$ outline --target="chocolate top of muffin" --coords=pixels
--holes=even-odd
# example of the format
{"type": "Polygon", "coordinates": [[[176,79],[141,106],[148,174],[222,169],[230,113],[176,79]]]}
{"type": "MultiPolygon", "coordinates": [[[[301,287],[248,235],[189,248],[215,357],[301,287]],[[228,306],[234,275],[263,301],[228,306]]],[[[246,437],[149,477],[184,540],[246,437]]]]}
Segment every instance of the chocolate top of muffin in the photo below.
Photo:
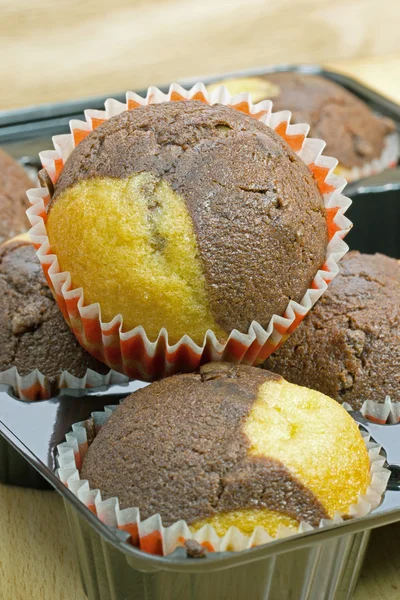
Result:
{"type": "Polygon", "coordinates": [[[0,249],[0,372],[16,366],[20,375],[25,375],[37,368],[51,380],[65,370],[78,377],[82,377],[88,368],[103,373],[108,372],[108,368],[93,358],[81,347],[68,327],[49,289],[32,244],[26,240],[17,239],[4,243],[0,249]]]}
{"type": "MultiPolygon", "coordinates": [[[[328,238],[324,203],[316,183],[307,167],[274,131],[255,119],[229,107],[218,105],[210,106],[198,101],[162,103],[127,111],[109,120],[98,127],[78,145],[68,159],[56,185],[49,213],[61,195],[80,181],[95,178],[126,178],[137,173],[150,173],[153,183],[149,203],[153,197],[154,187],[164,180],[183,198],[193,223],[213,315],[218,325],[228,332],[235,328],[246,332],[253,319],[266,326],[274,312],[282,315],[290,299],[301,300],[317,271],[324,262],[328,238]]],[[[162,240],[157,238],[157,247],[162,249],[162,240]]]]}
{"type": "Polygon", "coordinates": [[[273,98],[274,110],[291,110],[293,123],[310,123],[310,137],[322,138],[326,143],[325,153],[338,159],[341,164],[348,168],[361,166],[380,156],[383,150],[385,136],[395,130],[395,123],[387,118],[376,116],[365,103],[343,87],[328,79],[317,76],[287,72],[268,74],[260,78],[268,81],[276,85],[278,89],[273,98]]]}
{"type": "Polygon", "coordinates": [[[33,185],[24,170],[13,158],[0,149],[0,243],[7,239],[12,237],[27,230],[29,226],[29,223],[25,213],[29,205],[26,195],[26,191],[33,185]]]}
{"type": "MultiPolygon", "coordinates": [[[[302,469],[291,468],[265,450],[264,441],[272,448],[288,448],[280,454],[290,463],[289,455],[294,454],[296,463],[305,451],[304,468],[312,472],[311,477],[317,472],[318,456],[324,436],[321,410],[325,408],[321,395],[307,391],[308,397],[304,398],[305,390],[289,384],[276,375],[252,367],[222,363],[211,363],[200,368],[200,373],[174,376],[155,383],[129,396],[104,425],[90,446],[84,459],[81,477],[89,480],[91,487],[100,489],[104,497],[118,496],[121,508],[139,506],[142,519],[160,512],[165,526],[183,518],[190,524],[211,517],[217,513],[227,513],[244,509],[266,509],[283,513],[299,521],[305,520],[315,525],[329,513],[321,501],[304,482],[302,469]],[[311,461],[307,447],[309,443],[301,415],[307,414],[307,424],[313,411],[318,423],[319,436],[315,443],[311,461]],[[270,425],[266,427],[261,426],[265,418],[270,425]]],[[[331,468],[335,453],[336,422],[325,429],[328,444],[322,443],[324,448],[323,470],[331,468]]],[[[323,478],[314,489],[332,486],[325,498],[335,496],[335,476],[330,483],[323,478]]],[[[355,427],[345,411],[338,418],[344,420],[347,434],[355,427]]],[[[324,398],[327,403],[334,406],[330,399],[324,398]]],[[[347,467],[341,460],[343,473],[347,467]]],[[[360,443],[365,454],[365,445],[360,443]]]]}
{"type": "Polygon", "coordinates": [[[398,261],[380,254],[368,255],[353,251],[344,257],[340,265],[340,274],[335,278],[326,292],[298,328],[274,355],[266,361],[265,367],[280,374],[292,382],[319,390],[341,402],[347,402],[355,409],[359,409],[365,400],[384,401],[386,395],[390,395],[392,400],[400,401],[400,265],[398,261]]]}

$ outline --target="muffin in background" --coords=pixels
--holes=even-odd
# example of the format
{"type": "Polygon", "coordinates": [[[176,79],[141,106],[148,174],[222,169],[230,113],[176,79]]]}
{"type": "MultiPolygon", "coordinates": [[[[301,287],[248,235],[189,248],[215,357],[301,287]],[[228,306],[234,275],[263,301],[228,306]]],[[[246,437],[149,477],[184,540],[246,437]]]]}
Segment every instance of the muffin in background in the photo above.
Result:
{"type": "Polygon", "coordinates": [[[46,226],[51,248],[57,256],[60,270],[70,272],[73,287],[82,287],[85,304],[100,303],[102,322],[109,322],[117,315],[122,315],[124,332],[141,325],[152,342],[163,327],[167,330],[170,344],[177,343],[186,333],[201,347],[206,331],[211,329],[220,341],[225,341],[234,328],[246,334],[253,320],[266,327],[274,314],[282,315],[291,299],[301,301],[325,259],[328,242],[326,211],[317,183],[306,165],[274,131],[256,119],[230,107],[190,100],[183,102],[168,102],[139,107],[111,118],[89,133],[70,154],[57,181],[49,207],[46,226]]]}
{"type": "Polygon", "coordinates": [[[333,517],[336,511],[347,515],[350,506],[366,491],[370,483],[370,467],[367,449],[355,422],[336,402],[317,392],[290,384],[277,375],[253,367],[223,363],[210,363],[201,367],[199,373],[179,375],[164,379],[136,392],[124,400],[93,440],[83,461],[81,478],[89,481],[90,488],[100,488],[103,499],[118,496],[120,508],[139,507],[142,520],[159,513],[165,527],[183,518],[194,532],[209,523],[221,537],[233,525],[246,534],[251,534],[257,525],[264,527],[270,535],[275,535],[280,525],[296,529],[302,520],[318,527],[321,519],[333,517]]]}
{"type": "Polygon", "coordinates": [[[292,114],[291,123],[310,123],[309,137],[323,139],[326,143],[325,154],[336,158],[339,162],[337,171],[351,178],[351,169],[362,167],[381,157],[384,148],[386,135],[395,132],[395,123],[390,119],[376,115],[363,101],[340,85],[324,77],[292,72],[281,72],[255,76],[223,80],[208,87],[209,90],[223,83],[231,93],[250,92],[254,103],[270,98],[273,102],[274,110],[290,110],[292,114]]]}
{"type": "Polygon", "coordinates": [[[266,369],[280,374],[290,382],[318,390],[341,402],[346,402],[358,410],[367,399],[382,403],[388,394],[393,401],[400,401],[400,262],[381,254],[367,255],[352,250],[340,262],[340,274],[333,280],[328,289],[297,329],[285,342],[263,365],[266,369]]]}
{"type": "Polygon", "coordinates": [[[15,366],[20,375],[24,376],[37,369],[48,378],[50,383],[54,383],[59,375],[65,370],[77,377],[83,377],[88,368],[105,375],[110,369],[92,357],[81,347],[73,334],[69,329],[49,289],[35,251],[27,235],[21,235],[2,244],[0,250],[0,373],[15,366]]]}
{"type": "Polygon", "coordinates": [[[32,187],[32,183],[25,171],[14,159],[0,148],[0,244],[4,241],[16,235],[25,232],[29,227],[29,223],[26,215],[26,211],[29,205],[26,195],[26,191],[32,187]]]}

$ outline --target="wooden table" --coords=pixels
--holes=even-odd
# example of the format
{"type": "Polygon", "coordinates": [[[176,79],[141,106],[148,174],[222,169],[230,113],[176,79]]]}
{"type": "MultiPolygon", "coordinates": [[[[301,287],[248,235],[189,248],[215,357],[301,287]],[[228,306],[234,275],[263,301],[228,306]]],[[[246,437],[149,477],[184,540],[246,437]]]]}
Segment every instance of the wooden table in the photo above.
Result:
{"type": "MultiPolygon", "coordinates": [[[[80,584],[78,570],[71,545],[69,529],[61,498],[55,493],[14,488],[0,485],[0,600],[86,600],[80,584]]],[[[354,600],[398,600],[400,596],[400,523],[373,530],[370,544],[354,600]]]]}
{"type": "MultiPolygon", "coordinates": [[[[54,492],[43,492],[0,486],[0,600],[85,600],[79,581],[78,571],[70,544],[69,531],[61,500],[54,492]]],[[[398,600],[400,596],[400,523],[393,526],[382,528],[374,531],[366,560],[355,596],[355,600],[398,600]]],[[[332,63],[327,66],[360,78],[368,84],[400,102],[400,54],[388,57],[332,63]]],[[[12,92],[8,89],[6,95],[8,104],[17,105],[20,98],[17,94],[10,100],[12,92]]],[[[108,81],[109,89],[119,90],[119,75],[114,81],[108,81]]],[[[93,94],[103,92],[100,85],[91,89],[93,94]]],[[[73,83],[70,96],[78,95],[73,83]]],[[[158,74],[153,81],[159,81],[163,78],[158,74]]],[[[64,98],[69,95],[64,89],[64,98]]]]}
{"type": "MultiPolygon", "coordinates": [[[[0,49],[2,59],[0,66],[0,109],[111,93],[200,75],[213,74],[276,63],[326,61],[334,57],[338,60],[359,56],[400,53],[398,26],[400,19],[400,2],[395,0],[125,0],[1,0],[0,49]]],[[[385,75],[377,72],[379,85],[385,75]]]]}

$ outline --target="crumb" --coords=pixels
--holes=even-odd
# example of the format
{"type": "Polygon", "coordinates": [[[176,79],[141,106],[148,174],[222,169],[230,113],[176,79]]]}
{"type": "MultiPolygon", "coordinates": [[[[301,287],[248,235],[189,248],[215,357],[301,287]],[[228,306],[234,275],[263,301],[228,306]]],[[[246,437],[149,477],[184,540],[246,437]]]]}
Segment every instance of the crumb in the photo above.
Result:
{"type": "Polygon", "coordinates": [[[201,544],[196,541],[192,539],[189,539],[185,541],[184,546],[186,550],[187,557],[192,558],[205,558],[207,554],[206,550],[201,544]]]}
{"type": "Polygon", "coordinates": [[[95,426],[94,421],[92,417],[91,417],[85,421],[83,425],[84,426],[86,430],[87,438],[88,445],[90,445],[93,441],[96,436],[95,426]]]}

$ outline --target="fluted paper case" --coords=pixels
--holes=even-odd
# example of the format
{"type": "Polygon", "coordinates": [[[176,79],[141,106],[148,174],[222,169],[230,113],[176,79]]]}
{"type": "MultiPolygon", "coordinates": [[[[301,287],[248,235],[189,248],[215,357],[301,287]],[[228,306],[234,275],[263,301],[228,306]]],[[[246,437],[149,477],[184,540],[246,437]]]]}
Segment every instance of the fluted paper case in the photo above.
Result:
{"type": "MultiPolygon", "coordinates": [[[[56,449],[74,423],[85,419],[91,412],[100,410],[144,384],[140,382],[132,382],[127,386],[111,386],[103,390],[67,390],[55,398],[32,403],[15,398],[6,391],[0,392],[0,434],[23,455],[63,497],[72,532],[72,542],[80,570],[84,588],[89,600],[220,600],[225,598],[231,600],[310,600],[343,600],[350,598],[355,587],[367,545],[370,529],[400,520],[400,424],[378,424],[367,420],[359,413],[352,413],[354,417],[379,445],[383,447],[392,475],[382,504],[369,515],[303,534],[299,534],[240,552],[208,553],[205,558],[188,558],[182,548],[165,557],[151,555],[131,546],[128,533],[105,525],[56,477],[56,449]]],[[[60,530],[60,535],[68,534],[60,530]]]]}

